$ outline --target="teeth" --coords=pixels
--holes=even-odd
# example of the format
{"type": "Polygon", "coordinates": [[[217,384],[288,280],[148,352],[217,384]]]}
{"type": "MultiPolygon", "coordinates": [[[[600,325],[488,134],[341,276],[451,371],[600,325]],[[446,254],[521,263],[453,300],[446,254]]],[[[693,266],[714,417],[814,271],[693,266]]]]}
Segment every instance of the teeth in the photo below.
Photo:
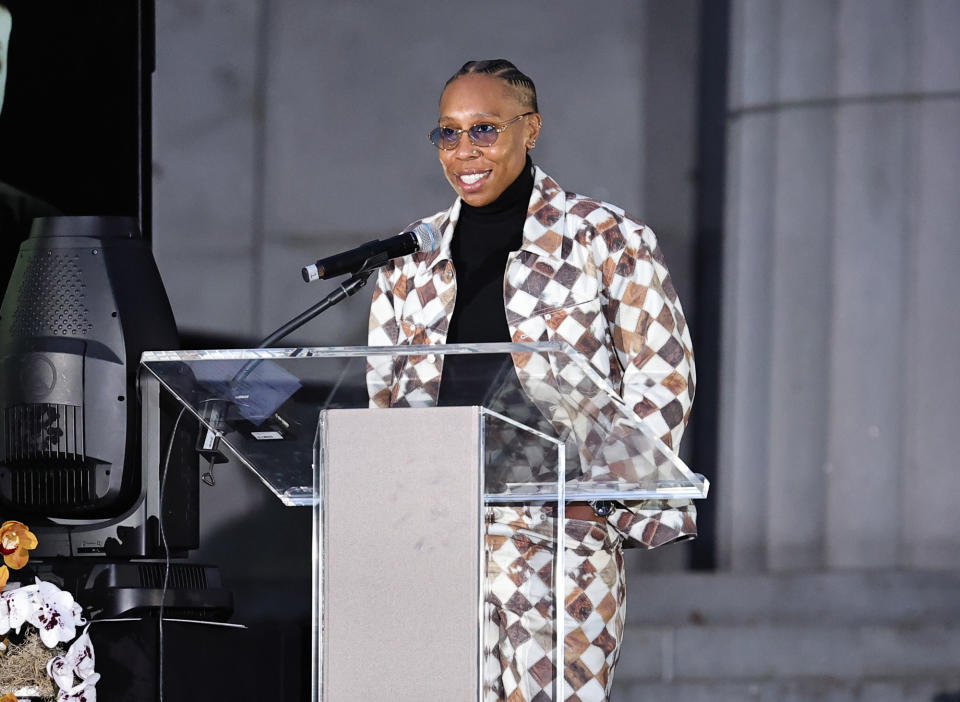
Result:
{"type": "Polygon", "coordinates": [[[482,172],[484,173],[466,174],[459,176],[461,181],[467,184],[472,184],[477,182],[488,173],[486,172],[482,172]]]}

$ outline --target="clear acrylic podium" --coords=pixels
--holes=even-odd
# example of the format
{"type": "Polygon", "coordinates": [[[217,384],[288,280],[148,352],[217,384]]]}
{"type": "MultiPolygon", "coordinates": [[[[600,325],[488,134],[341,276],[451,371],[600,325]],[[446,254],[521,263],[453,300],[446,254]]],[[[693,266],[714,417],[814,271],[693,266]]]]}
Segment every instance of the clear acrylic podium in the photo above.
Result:
{"type": "MultiPolygon", "coordinates": [[[[285,504],[313,509],[313,700],[332,702],[361,699],[482,701],[489,641],[496,636],[486,612],[485,512],[491,504],[551,503],[561,525],[567,501],[705,498],[709,484],[647,429],[585,358],[568,346],[552,343],[506,343],[446,346],[360,347],[148,352],[141,360],[141,386],[169,392],[207,428],[205,443],[215,443],[247,467],[285,504]],[[435,401],[440,364],[445,368],[439,407],[435,401]],[[448,387],[465,389],[466,405],[448,387]]],[[[564,670],[562,636],[565,607],[554,607],[552,664],[558,672],[564,670]]],[[[553,592],[563,591],[563,529],[554,529],[553,592]]],[[[564,693],[554,689],[551,699],[563,699],[564,693]]]]}

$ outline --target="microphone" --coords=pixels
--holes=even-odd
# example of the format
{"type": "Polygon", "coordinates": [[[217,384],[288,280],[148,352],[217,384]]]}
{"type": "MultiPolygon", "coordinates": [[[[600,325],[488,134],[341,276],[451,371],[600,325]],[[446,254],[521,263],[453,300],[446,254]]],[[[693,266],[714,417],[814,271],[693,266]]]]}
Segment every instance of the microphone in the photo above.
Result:
{"type": "Polygon", "coordinates": [[[305,283],[382,266],[392,259],[418,252],[430,252],[440,247],[441,234],[434,225],[422,222],[413,229],[383,240],[373,240],[351,250],[319,260],[314,264],[306,266],[301,270],[305,283]]]}

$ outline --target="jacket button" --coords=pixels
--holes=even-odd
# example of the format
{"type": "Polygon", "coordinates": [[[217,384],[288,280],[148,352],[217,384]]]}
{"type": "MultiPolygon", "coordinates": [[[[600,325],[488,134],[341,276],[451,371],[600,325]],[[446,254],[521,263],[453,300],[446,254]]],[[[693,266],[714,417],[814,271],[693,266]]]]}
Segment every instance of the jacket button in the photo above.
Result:
{"type": "Polygon", "coordinates": [[[548,320],[550,320],[552,315],[548,313],[548,314],[545,315],[545,319],[548,320]]]}
{"type": "Polygon", "coordinates": [[[436,359],[436,355],[431,353],[426,356],[426,361],[429,363],[435,363],[436,359]]]}

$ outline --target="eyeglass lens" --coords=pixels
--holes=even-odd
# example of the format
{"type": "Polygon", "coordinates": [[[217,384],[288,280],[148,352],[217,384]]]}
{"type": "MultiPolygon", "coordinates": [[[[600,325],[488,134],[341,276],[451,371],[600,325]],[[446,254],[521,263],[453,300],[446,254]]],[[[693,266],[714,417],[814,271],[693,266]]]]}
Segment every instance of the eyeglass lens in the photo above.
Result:
{"type": "Polygon", "coordinates": [[[474,124],[468,130],[461,130],[448,127],[438,127],[430,132],[430,140],[435,146],[447,150],[455,148],[459,142],[461,133],[466,132],[472,144],[479,146],[492,146],[496,141],[499,134],[496,125],[487,123],[474,124]]]}

